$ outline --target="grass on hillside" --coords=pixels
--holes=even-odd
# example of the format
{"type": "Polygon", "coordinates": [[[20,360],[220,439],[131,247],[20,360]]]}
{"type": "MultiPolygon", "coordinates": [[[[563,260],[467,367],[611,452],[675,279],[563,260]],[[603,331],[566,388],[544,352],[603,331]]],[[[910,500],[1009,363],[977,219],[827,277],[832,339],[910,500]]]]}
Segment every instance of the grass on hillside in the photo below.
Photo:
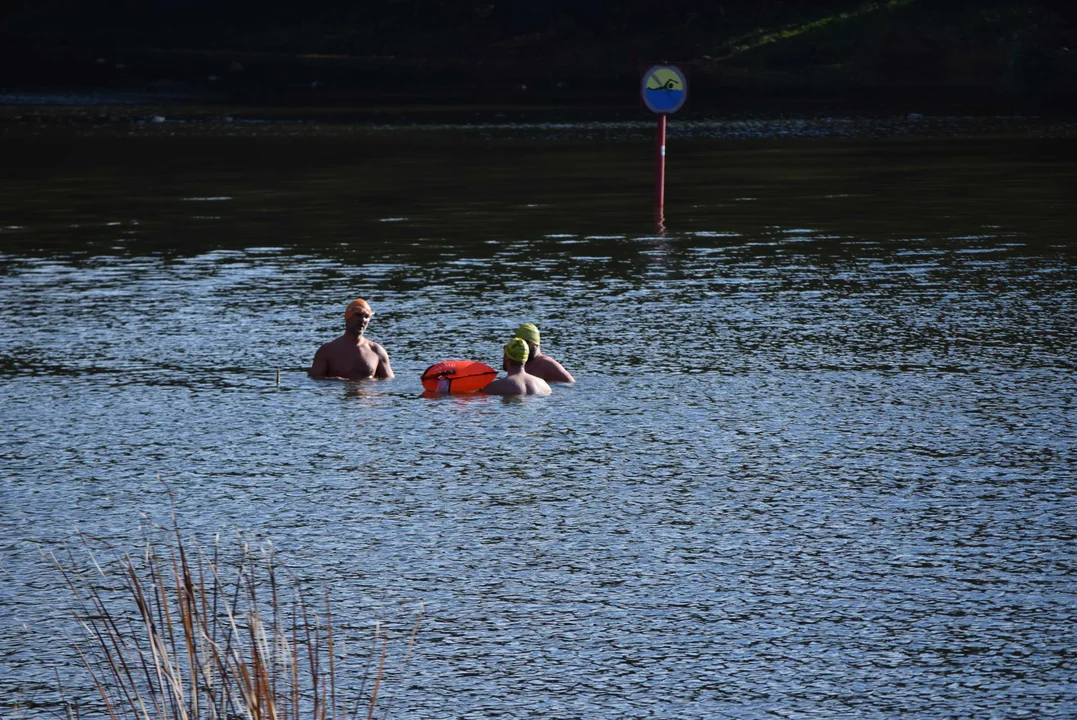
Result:
{"type": "Polygon", "coordinates": [[[728,49],[724,56],[729,57],[777,42],[800,36],[834,24],[858,19],[868,14],[886,10],[891,10],[908,5],[917,0],[890,0],[886,2],[868,2],[853,10],[841,12],[811,21],[774,28],[762,28],[741,36],[730,38],[726,44],[728,49]]]}

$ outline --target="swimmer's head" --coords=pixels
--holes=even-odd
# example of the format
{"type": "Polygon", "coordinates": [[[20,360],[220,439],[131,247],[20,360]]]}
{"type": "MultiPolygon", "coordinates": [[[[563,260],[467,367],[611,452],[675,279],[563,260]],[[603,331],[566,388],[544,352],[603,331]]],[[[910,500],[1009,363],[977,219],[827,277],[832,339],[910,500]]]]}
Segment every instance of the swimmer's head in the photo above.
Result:
{"type": "Polygon", "coordinates": [[[370,321],[374,313],[367,302],[361,298],[357,298],[350,303],[345,312],[345,327],[347,332],[357,336],[362,336],[370,321]]]}
{"type": "Polygon", "coordinates": [[[369,316],[373,316],[374,313],[367,301],[361,298],[357,298],[347,305],[345,313],[345,321],[347,322],[354,315],[365,311],[369,316]]]}
{"type": "Polygon", "coordinates": [[[518,338],[514,338],[504,347],[504,355],[506,359],[514,363],[523,364],[527,361],[529,354],[529,349],[527,343],[522,339],[518,338]]]}
{"type": "Polygon", "coordinates": [[[515,333],[515,337],[536,345],[540,345],[540,334],[537,326],[531,323],[524,323],[519,326],[515,333]]]}

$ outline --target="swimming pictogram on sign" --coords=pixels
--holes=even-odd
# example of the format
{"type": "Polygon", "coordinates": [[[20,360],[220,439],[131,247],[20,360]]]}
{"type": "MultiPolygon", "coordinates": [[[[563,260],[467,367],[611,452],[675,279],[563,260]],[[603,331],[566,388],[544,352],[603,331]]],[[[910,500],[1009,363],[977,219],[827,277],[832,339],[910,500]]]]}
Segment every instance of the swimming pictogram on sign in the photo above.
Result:
{"type": "Polygon", "coordinates": [[[683,106],[687,98],[687,81],[680,69],[674,66],[665,66],[661,65],[652,67],[643,74],[641,90],[644,103],[652,112],[663,114],[670,114],[675,112],[683,106]]]}

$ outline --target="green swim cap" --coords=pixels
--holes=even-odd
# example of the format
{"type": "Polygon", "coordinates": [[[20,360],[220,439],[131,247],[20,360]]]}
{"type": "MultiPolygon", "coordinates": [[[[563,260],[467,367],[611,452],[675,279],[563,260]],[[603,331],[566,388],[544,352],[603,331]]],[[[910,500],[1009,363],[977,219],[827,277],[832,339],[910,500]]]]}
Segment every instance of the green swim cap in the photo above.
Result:
{"type": "Polygon", "coordinates": [[[540,344],[540,334],[538,329],[533,323],[524,323],[519,326],[515,334],[515,337],[536,344],[540,344]]]}
{"type": "Polygon", "coordinates": [[[525,341],[519,338],[514,338],[504,347],[504,355],[514,362],[526,363],[529,355],[529,348],[525,341]]]}

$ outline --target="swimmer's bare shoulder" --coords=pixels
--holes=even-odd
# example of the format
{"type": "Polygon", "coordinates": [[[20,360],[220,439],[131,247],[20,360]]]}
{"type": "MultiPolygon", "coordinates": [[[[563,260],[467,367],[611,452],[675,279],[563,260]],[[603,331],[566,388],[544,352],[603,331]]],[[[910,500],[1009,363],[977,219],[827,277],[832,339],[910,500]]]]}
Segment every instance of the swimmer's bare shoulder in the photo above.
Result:
{"type": "Polygon", "coordinates": [[[373,341],[368,341],[372,350],[374,351],[378,358],[379,362],[374,374],[374,377],[381,379],[387,379],[394,378],[395,374],[391,367],[387,351],[379,344],[373,341]]]}
{"type": "Polygon", "coordinates": [[[525,366],[528,373],[539,377],[549,382],[575,383],[575,379],[559,362],[548,356],[544,355],[540,355],[532,360],[525,366]]]}
{"type": "Polygon", "coordinates": [[[550,395],[552,391],[547,383],[540,378],[529,376],[522,378],[515,376],[495,380],[483,388],[480,392],[493,395],[509,396],[528,395],[550,395]]]}
{"type": "Polygon", "coordinates": [[[526,394],[526,390],[519,384],[514,382],[513,378],[508,377],[495,380],[483,387],[479,392],[487,394],[507,396],[508,395],[521,395],[526,394]]]}
{"type": "Polygon", "coordinates": [[[332,345],[340,339],[338,339],[324,343],[315,353],[311,366],[308,370],[308,376],[314,379],[327,379],[329,370],[329,357],[332,350],[332,345]]]}
{"type": "Polygon", "coordinates": [[[547,382],[541,378],[532,376],[532,377],[527,378],[528,394],[543,395],[548,395],[552,394],[552,390],[547,382]]]}

